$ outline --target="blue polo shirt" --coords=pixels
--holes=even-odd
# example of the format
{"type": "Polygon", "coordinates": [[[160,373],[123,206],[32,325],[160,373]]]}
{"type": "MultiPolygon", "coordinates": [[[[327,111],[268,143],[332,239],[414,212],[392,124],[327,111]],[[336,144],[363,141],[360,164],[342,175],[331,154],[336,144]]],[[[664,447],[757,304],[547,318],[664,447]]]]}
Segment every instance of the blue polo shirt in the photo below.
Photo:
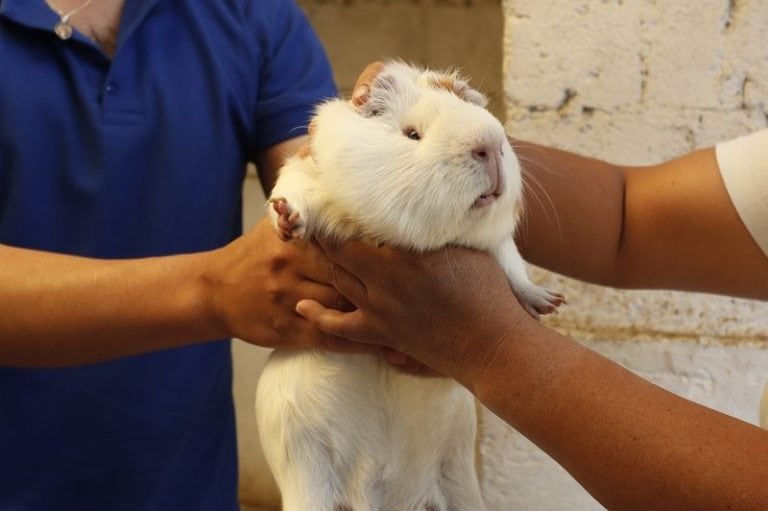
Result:
{"type": "MultiPolygon", "coordinates": [[[[201,251],[224,245],[241,232],[241,187],[246,162],[276,143],[302,134],[313,104],[336,93],[327,60],[311,28],[292,0],[126,0],[116,54],[112,60],[81,34],[62,42],[51,31],[58,18],[43,0],[0,0],[0,243],[100,258],[128,258],[201,251]]],[[[76,368],[37,370],[0,367],[0,510],[28,511],[91,510],[237,510],[237,469],[229,343],[225,340],[76,368]]]]}

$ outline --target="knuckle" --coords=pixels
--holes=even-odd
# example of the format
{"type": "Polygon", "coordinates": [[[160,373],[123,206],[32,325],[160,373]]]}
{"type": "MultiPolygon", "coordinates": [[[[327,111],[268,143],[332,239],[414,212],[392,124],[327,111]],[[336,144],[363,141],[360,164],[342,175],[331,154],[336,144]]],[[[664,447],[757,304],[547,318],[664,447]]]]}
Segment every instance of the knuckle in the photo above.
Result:
{"type": "Polygon", "coordinates": [[[270,320],[270,329],[275,337],[284,337],[287,332],[289,332],[290,326],[290,321],[286,318],[281,315],[276,315],[278,316],[273,316],[270,320]]]}
{"type": "Polygon", "coordinates": [[[277,304],[282,303],[285,299],[287,294],[285,288],[278,282],[274,281],[270,281],[265,284],[263,292],[266,300],[271,304],[277,304]]]}
{"type": "Polygon", "coordinates": [[[267,263],[269,270],[273,273],[277,273],[283,270],[289,265],[291,261],[289,256],[283,252],[273,254],[268,258],[267,263]]]}

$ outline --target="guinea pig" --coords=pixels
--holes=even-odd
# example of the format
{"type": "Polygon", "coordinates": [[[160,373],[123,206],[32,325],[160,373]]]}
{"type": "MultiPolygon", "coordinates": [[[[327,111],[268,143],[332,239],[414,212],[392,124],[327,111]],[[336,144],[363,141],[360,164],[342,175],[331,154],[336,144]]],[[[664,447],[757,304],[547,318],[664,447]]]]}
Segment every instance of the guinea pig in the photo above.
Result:
{"type": "MultiPolygon", "coordinates": [[[[424,251],[455,244],[491,252],[503,268],[518,299],[533,317],[554,311],[564,298],[531,283],[513,237],[523,209],[521,167],[499,121],[485,109],[486,98],[456,74],[419,69],[400,62],[387,62],[372,83],[368,100],[360,107],[336,98],[319,106],[311,123],[310,155],[291,157],[281,170],[270,198],[270,213],[279,236],[285,241],[312,236],[334,237],[341,241],[354,238],[424,251]]],[[[327,353],[315,350],[293,351],[277,350],[272,354],[260,378],[256,398],[257,420],[265,456],[281,491],[284,511],[344,511],[379,510],[477,511],[484,509],[474,464],[476,418],[473,397],[449,378],[425,378],[401,373],[376,356],[327,353]]]]}

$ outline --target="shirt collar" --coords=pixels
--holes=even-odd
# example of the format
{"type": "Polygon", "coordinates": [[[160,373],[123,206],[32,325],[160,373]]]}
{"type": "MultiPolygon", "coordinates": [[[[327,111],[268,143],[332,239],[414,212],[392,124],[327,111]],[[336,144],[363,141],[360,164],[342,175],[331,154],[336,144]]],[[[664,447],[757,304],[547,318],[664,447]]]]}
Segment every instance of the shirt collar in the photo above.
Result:
{"type": "MultiPolygon", "coordinates": [[[[25,26],[52,32],[54,26],[59,21],[59,17],[49,6],[45,0],[0,0],[0,19],[7,19],[25,26]]],[[[128,38],[149,12],[160,0],[125,0],[125,5],[123,10],[120,31],[118,35],[118,45],[128,38]]]]}
{"type": "Polygon", "coordinates": [[[59,19],[55,12],[45,3],[45,0],[0,0],[0,18],[4,18],[29,27],[51,31],[53,27],[59,19]]]}

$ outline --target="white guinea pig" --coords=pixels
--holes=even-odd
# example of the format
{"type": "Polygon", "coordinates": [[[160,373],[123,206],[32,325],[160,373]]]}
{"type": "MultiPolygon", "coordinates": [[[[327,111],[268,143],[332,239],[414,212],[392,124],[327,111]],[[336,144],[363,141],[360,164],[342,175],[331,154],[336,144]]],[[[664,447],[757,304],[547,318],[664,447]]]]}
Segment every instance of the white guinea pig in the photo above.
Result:
{"type": "MultiPolygon", "coordinates": [[[[360,108],[339,99],[319,105],[311,126],[311,154],[288,159],[272,192],[270,212],[282,240],[318,235],[398,245],[417,250],[432,250],[451,244],[491,251],[504,269],[516,296],[532,315],[552,312],[564,299],[531,283],[512,237],[522,211],[522,180],[518,161],[500,123],[484,107],[487,100],[454,73],[438,73],[390,61],[374,79],[368,101],[360,108]]],[[[475,410],[471,394],[448,378],[424,378],[403,374],[373,355],[346,355],[313,351],[277,351],[271,356],[260,378],[256,399],[258,427],[265,455],[281,491],[284,511],[449,511],[484,510],[474,466],[475,410]]]]}

